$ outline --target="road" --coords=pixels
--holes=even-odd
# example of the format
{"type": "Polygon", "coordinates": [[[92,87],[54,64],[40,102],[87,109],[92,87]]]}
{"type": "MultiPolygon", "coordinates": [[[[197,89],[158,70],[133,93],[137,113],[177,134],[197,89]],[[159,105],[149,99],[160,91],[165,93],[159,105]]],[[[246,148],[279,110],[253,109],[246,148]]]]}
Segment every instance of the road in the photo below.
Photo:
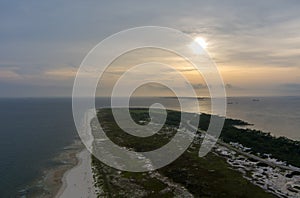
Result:
{"type": "MultiPolygon", "coordinates": [[[[278,164],[268,160],[249,153],[243,151],[230,145],[230,144],[224,142],[219,139],[218,139],[216,143],[217,144],[223,146],[240,154],[248,158],[254,159],[255,160],[266,164],[270,166],[275,168],[276,167],[287,170],[296,171],[300,171],[300,168],[287,166],[282,164],[278,164]]],[[[206,135],[207,135],[207,132],[199,129],[194,126],[189,122],[191,121],[187,121],[187,125],[197,131],[206,135]]]]}

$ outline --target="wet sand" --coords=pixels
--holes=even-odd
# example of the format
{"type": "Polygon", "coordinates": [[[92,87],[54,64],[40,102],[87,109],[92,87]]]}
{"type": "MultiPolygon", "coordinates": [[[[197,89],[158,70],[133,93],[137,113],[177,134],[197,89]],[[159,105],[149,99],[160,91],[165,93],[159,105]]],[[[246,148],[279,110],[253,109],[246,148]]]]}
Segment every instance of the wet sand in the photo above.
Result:
{"type": "Polygon", "coordinates": [[[76,140],[73,144],[63,149],[61,153],[52,160],[55,165],[52,167],[44,170],[41,178],[34,182],[26,188],[24,189],[22,193],[19,193],[19,196],[26,195],[24,196],[29,197],[50,198],[55,197],[62,187],[63,185],[63,177],[69,170],[74,168],[79,162],[79,160],[76,155],[83,150],[83,146],[80,140],[76,140]]]}

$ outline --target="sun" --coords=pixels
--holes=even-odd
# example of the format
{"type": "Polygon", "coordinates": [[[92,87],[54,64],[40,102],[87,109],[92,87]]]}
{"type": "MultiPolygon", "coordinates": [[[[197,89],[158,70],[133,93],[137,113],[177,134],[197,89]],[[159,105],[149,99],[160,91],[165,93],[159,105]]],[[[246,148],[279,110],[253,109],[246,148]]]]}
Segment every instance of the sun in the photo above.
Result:
{"type": "Polygon", "coordinates": [[[208,44],[204,38],[202,37],[197,37],[193,40],[200,45],[203,49],[206,49],[208,44]]]}

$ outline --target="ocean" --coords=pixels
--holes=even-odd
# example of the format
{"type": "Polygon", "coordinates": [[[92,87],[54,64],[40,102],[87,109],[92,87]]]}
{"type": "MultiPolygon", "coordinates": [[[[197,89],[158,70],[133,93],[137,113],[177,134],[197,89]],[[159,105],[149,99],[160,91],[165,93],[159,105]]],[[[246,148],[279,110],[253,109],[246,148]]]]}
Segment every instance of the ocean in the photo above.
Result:
{"type": "Polygon", "coordinates": [[[228,106],[227,117],[235,118],[243,120],[254,125],[250,128],[261,130],[265,132],[269,132],[276,136],[284,136],[296,140],[300,140],[300,97],[264,97],[254,98],[244,97],[242,98],[229,98],[229,102],[228,106]]]}
{"type": "MultiPolygon", "coordinates": [[[[72,113],[72,104],[70,98],[24,98],[20,99],[0,99],[0,125],[1,123],[0,138],[0,197],[15,197],[18,191],[25,188],[39,178],[42,177],[43,171],[48,169],[55,165],[52,160],[78,137],[73,120],[72,113]]],[[[292,139],[300,140],[300,97],[261,97],[257,98],[249,97],[236,97],[234,98],[229,98],[227,106],[227,116],[233,118],[241,119],[255,125],[250,127],[270,132],[277,136],[285,136],[292,139]]],[[[167,108],[178,109],[178,104],[176,99],[172,98],[160,98],[159,101],[163,103],[167,108]]],[[[132,106],[144,106],[153,102],[155,98],[137,98],[132,100],[132,106]]],[[[200,110],[209,114],[210,111],[210,100],[199,100],[200,110]]],[[[106,98],[98,98],[96,101],[96,107],[108,106],[110,101],[106,98]]],[[[192,105],[189,111],[193,111],[192,105]]]]}
{"type": "Polygon", "coordinates": [[[77,135],[73,122],[70,99],[37,99],[28,98],[24,99],[0,99],[0,121],[1,125],[0,138],[0,176],[0,193],[1,197],[15,197],[18,191],[22,189],[41,176],[43,170],[53,165],[50,159],[54,158],[64,147],[71,144],[77,135]]]}

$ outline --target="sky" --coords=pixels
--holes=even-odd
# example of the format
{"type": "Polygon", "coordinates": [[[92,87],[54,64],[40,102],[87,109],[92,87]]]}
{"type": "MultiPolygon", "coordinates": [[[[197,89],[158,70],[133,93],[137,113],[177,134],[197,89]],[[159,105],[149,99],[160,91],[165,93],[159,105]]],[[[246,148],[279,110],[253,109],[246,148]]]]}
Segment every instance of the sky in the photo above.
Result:
{"type": "MultiPolygon", "coordinates": [[[[246,0],[232,1],[176,1],[172,0],[158,1],[81,1],[77,0],[67,1],[13,1],[0,1],[0,97],[68,97],[72,95],[72,89],[76,73],[83,59],[92,48],[105,38],[113,34],[126,29],[142,26],[163,26],[177,29],[193,37],[203,37],[207,44],[207,51],[218,67],[223,79],[228,96],[287,96],[300,95],[300,2],[295,0],[280,0],[250,1],[246,0]]],[[[200,92],[207,87],[202,79],[194,77],[192,82],[195,89],[199,89],[199,96],[207,94],[200,92]]],[[[167,93],[161,87],[150,85],[147,92],[151,95],[163,95],[167,93]]],[[[100,96],[108,93],[100,90],[96,93],[100,96]]],[[[168,71],[160,75],[167,77],[168,71]]]]}

